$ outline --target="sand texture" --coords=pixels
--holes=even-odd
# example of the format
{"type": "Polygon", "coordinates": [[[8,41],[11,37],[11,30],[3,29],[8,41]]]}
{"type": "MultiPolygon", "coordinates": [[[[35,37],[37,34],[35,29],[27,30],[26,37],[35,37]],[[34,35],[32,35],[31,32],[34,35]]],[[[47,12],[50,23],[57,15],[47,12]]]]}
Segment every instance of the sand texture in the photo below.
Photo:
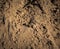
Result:
{"type": "Polygon", "coordinates": [[[60,0],[0,0],[0,49],[60,49],[60,0]]]}

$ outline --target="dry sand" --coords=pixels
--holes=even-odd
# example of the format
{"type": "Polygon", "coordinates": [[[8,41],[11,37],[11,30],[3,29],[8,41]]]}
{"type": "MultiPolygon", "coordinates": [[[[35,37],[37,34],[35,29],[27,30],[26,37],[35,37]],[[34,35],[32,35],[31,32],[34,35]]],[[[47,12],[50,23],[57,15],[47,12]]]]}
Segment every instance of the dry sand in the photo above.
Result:
{"type": "Polygon", "coordinates": [[[0,0],[0,49],[60,49],[60,0],[0,0]]]}

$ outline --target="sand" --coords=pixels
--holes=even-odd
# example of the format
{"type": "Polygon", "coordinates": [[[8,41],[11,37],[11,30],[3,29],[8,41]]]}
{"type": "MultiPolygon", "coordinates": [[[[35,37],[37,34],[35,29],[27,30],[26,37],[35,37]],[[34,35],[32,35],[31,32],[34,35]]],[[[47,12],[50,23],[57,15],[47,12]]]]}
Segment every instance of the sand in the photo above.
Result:
{"type": "Polygon", "coordinates": [[[0,49],[60,49],[60,0],[0,0],[0,49]]]}

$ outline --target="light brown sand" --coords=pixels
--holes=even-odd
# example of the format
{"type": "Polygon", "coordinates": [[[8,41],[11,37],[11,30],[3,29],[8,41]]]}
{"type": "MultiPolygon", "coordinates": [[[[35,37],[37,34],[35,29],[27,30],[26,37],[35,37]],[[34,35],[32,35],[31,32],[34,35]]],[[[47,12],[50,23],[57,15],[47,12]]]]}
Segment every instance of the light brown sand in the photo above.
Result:
{"type": "Polygon", "coordinates": [[[60,0],[29,0],[31,1],[27,0],[0,0],[0,49],[60,49],[60,0]]]}

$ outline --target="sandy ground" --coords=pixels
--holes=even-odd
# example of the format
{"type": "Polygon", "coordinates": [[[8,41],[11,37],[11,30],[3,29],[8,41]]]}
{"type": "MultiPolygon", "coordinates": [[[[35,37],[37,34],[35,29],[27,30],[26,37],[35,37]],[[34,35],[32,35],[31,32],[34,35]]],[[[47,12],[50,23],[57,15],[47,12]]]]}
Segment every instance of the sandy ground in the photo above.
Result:
{"type": "Polygon", "coordinates": [[[0,0],[0,49],[60,49],[60,0],[0,0]]]}

